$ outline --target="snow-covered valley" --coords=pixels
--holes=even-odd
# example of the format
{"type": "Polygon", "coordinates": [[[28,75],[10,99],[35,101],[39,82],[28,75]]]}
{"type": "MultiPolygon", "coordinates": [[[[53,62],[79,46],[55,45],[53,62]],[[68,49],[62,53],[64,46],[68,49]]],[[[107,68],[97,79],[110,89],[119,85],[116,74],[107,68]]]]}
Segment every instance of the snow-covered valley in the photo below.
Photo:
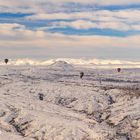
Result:
{"type": "Polygon", "coordinates": [[[82,68],[70,65],[66,63],[59,62],[49,66],[0,66],[0,140],[9,140],[7,139],[16,140],[140,140],[140,69],[124,69],[119,73],[114,69],[100,69],[82,68]],[[81,80],[79,74],[82,70],[85,74],[81,80]],[[43,94],[43,100],[39,100],[39,94],[43,94]]]}

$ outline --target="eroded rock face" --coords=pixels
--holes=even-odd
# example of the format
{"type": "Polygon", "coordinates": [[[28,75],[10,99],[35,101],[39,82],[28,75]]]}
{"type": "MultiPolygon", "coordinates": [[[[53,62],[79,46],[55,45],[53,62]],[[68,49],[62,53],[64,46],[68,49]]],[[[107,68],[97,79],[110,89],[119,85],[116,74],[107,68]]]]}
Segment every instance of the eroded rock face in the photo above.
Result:
{"type": "Polygon", "coordinates": [[[131,86],[131,88],[127,86],[117,85],[113,83],[105,85],[106,84],[99,85],[90,81],[86,79],[81,81],[77,75],[78,80],[68,79],[64,75],[63,82],[55,81],[47,80],[42,76],[33,74],[34,78],[29,72],[30,77],[27,78],[28,74],[26,68],[26,76],[19,72],[19,74],[7,76],[7,80],[5,77],[0,77],[1,82],[4,78],[5,80],[1,86],[0,95],[1,95],[0,102],[0,132],[3,132],[0,135],[0,139],[3,138],[2,140],[9,139],[9,135],[11,135],[11,140],[31,140],[91,140],[140,140],[140,98],[139,85],[131,86]],[[42,93],[44,96],[43,100],[40,101],[38,97],[38,93],[42,93]]]}

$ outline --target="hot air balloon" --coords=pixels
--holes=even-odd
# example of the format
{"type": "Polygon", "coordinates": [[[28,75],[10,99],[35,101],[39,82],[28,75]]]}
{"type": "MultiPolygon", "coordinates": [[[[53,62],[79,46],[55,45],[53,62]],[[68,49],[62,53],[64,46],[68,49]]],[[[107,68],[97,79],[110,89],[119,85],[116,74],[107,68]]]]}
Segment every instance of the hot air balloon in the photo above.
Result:
{"type": "Polygon", "coordinates": [[[84,75],[84,72],[80,72],[80,78],[82,79],[84,75]]]}
{"type": "Polygon", "coordinates": [[[44,94],[40,93],[37,95],[39,96],[39,100],[43,100],[44,98],[44,94]]]}
{"type": "Polygon", "coordinates": [[[121,70],[121,68],[117,68],[117,71],[120,72],[121,70]]]}
{"type": "Polygon", "coordinates": [[[4,60],[6,64],[7,64],[9,60],[7,59],[4,60]]]}

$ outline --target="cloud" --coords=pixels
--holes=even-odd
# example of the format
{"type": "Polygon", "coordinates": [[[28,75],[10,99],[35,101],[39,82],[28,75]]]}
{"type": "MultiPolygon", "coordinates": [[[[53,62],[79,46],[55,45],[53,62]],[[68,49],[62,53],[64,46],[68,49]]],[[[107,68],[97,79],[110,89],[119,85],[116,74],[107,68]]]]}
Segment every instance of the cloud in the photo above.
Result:
{"type": "Polygon", "coordinates": [[[32,5],[39,4],[37,5],[45,4],[49,3],[49,2],[57,4],[60,3],[73,3],[71,2],[75,3],[80,3],[87,4],[93,3],[91,4],[106,5],[120,5],[127,4],[125,5],[130,4],[139,4],[140,2],[139,0],[122,0],[124,1],[120,0],[115,1],[113,0],[106,0],[108,1],[102,0],[85,0],[87,1],[80,0],[76,0],[77,1],[75,2],[75,0],[58,0],[58,1],[53,0],[49,1],[51,0],[45,1],[47,0],[40,0],[42,1],[38,0],[29,0],[31,1],[26,0],[22,0],[22,2],[17,0],[1,0],[0,3],[0,5],[5,6],[12,4],[12,5],[19,6],[24,5],[26,6],[30,4],[34,4],[32,5]]]}
{"type": "Polygon", "coordinates": [[[96,50],[101,49],[98,53],[104,55],[105,48],[108,52],[106,52],[106,56],[111,54],[111,53],[107,54],[110,50],[114,49],[112,55],[116,56],[114,50],[117,48],[118,52],[124,49],[129,48],[129,57],[131,54],[134,47],[136,54],[133,55],[140,57],[136,53],[140,50],[140,31],[140,4],[139,0],[117,0],[119,1],[111,0],[89,0],[85,1],[81,0],[51,0],[21,0],[23,1],[15,0],[0,0],[0,12],[2,16],[0,18],[0,49],[1,47],[0,55],[2,56],[10,53],[14,56],[18,56],[14,54],[27,55],[25,54],[32,55],[35,51],[38,55],[43,54],[45,57],[45,51],[48,56],[50,52],[55,54],[54,56],[62,55],[66,55],[70,53],[76,56],[83,54],[92,56],[92,51],[96,56],[96,50]],[[99,29],[100,32],[109,30],[113,32],[114,36],[106,34],[101,36],[97,35],[97,32],[91,33],[93,30],[89,29],[99,29]],[[121,5],[130,5],[130,8],[126,8],[126,10],[120,8],[120,10],[114,10],[110,9],[115,5],[117,5],[121,7],[121,5]],[[64,27],[68,33],[72,32],[71,36],[69,35],[58,33],[59,28],[62,32],[64,27]],[[122,32],[128,36],[126,37],[117,37],[117,32],[122,32]],[[17,18],[15,15],[19,13],[25,13],[23,17],[17,18]],[[80,31],[86,33],[90,31],[91,35],[80,35],[80,31]],[[4,16],[5,12],[11,14],[9,18],[4,16]],[[137,8],[131,8],[131,5],[138,5],[137,8]],[[79,34],[77,34],[69,29],[75,30],[76,29],[79,34]],[[111,6],[112,7],[104,8],[107,10],[104,10],[103,6],[111,6]],[[132,34],[128,33],[132,32],[132,34]]]}
{"type": "MultiPolygon", "coordinates": [[[[91,3],[101,5],[118,5],[131,4],[136,3],[136,4],[140,3],[140,1],[138,0],[122,0],[124,1],[120,0],[115,1],[113,0],[106,0],[108,1],[104,0],[88,0],[84,1],[82,0],[78,0],[75,2],[80,3],[89,3],[87,4],[91,3]]],[[[56,2],[64,2],[62,3],[69,2],[74,2],[76,1],[74,0],[59,0],[56,2]]],[[[55,0],[51,1],[54,2],[54,1],[55,0]]]]}
{"type": "MultiPolygon", "coordinates": [[[[103,10],[99,9],[99,10],[88,11],[84,11],[80,10],[80,12],[72,12],[72,9],[68,12],[61,10],[64,12],[50,12],[50,10],[46,11],[45,9],[52,9],[49,7],[53,6],[52,8],[56,9],[58,5],[58,9],[64,8],[64,5],[57,2],[51,1],[53,2],[42,0],[43,1],[36,0],[32,0],[30,1],[24,0],[21,2],[14,0],[9,1],[9,0],[4,1],[2,0],[0,3],[1,6],[5,6],[7,10],[10,10],[11,6],[12,8],[14,10],[19,10],[20,8],[20,12],[34,13],[35,14],[25,16],[25,18],[22,18],[22,22],[20,19],[19,23],[24,22],[25,24],[28,22],[40,22],[38,21],[52,20],[52,21],[48,26],[47,21],[46,22],[46,26],[42,27],[40,27],[41,31],[42,29],[59,28],[70,27],[76,29],[83,29],[85,30],[93,28],[102,29],[111,29],[120,31],[130,31],[128,30],[135,31],[139,31],[140,27],[140,10],[138,9],[117,10],[113,11],[107,10],[103,10]],[[55,22],[58,20],[59,20],[59,22],[55,22]],[[68,21],[66,23],[65,19],[66,20],[68,21]]],[[[103,0],[99,1],[95,0],[88,0],[90,1],[85,1],[89,4],[91,2],[104,4],[105,3],[103,0]]],[[[69,1],[64,0],[60,0],[58,1],[64,3],[69,1]]],[[[114,2],[113,0],[109,0],[110,5],[114,3],[114,2]]],[[[85,3],[80,0],[77,2],[85,3]]],[[[115,2],[116,3],[123,2],[121,1],[117,2],[115,2]]],[[[135,3],[139,1],[133,1],[135,3]]],[[[132,2],[131,0],[128,2],[132,2]]],[[[126,1],[122,1],[124,2],[126,2],[126,1]]],[[[70,5],[72,4],[67,4],[70,5]]],[[[70,7],[72,6],[67,6],[70,7]]]]}
{"type": "MultiPolygon", "coordinates": [[[[110,29],[122,31],[134,30],[138,30],[140,27],[140,25],[134,26],[134,27],[122,22],[94,22],[83,20],[75,20],[77,21],[68,22],[62,21],[58,22],[54,22],[50,28],[66,28],[68,27],[80,30],[86,30],[94,28],[101,29],[110,29]]],[[[49,27],[46,28],[47,29],[49,29],[49,27]]],[[[41,29],[45,29],[45,28],[41,28],[41,29]]]]}
{"type": "Polygon", "coordinates": [[[0,24],[0,29],[6,28],[3,30],[5,31],[0,31],[0,56],[4,58],[6,57],[11,58],[28,58],[26,57],[33,58],[58,58],[62,57],[79,58],[84,57],[91,58],[95,58],[118,59],[125,59],[123,58],[135,59],[139,60],[140,59],[139,55],[140,47],[140,37],[139,35],[135,36],[125,37],[117,37],[99,36],[95,35],[93,36],[89,36],[83,35],[85,36],[73,35],[68,35],[57,33],[51,33],[38,30],[32,30],[28,29],[22,25],[18,24],[0,24]]]}
{"type": "Polygon", "coordinates": [[[140,20],[139,16],[140,14],[140,10],[123,10],[115,11],[101,10],[97,11],[99,10],[92,12],[83,12],[65,13],[59,13],[41,14],[37,14],[29,16],[26,17],[26,19],[35,21],[42,20],[55,20],[55,21],[52,21],[49,26],[45,28],[44,26],[43,28],[41,27],[40,29],[57,28],[62,28],[69,27],[77,29],[89,29],[93,28],[104,29],[110,29],[122,31],[128,31],[130,30],[139,31],[140,27],[140,20]],[[57,19],[58,21],[56,22],[57,19]],[[68,21],[65,21],[66,20],[68,21]]]}
{"type": "Polygon", "coordinates": [[[37,14],[25,17],[27,18],[25,19],[32,20],[59,20],[59,19],[63,20],[74,19],[72,20],[77,19],[94,20],[94,21],[98,20],[99,21],[112,21],[112,20],[114,21],[119,20],[124,21],[128,22],[126,21],[133,22],[131,21],[136,22],[140,22],[140,16],[139,18],[140,12],[140,10],[135,10],[131,9],[133,10],[125,10],[113,11],[105,10],[101,10],[86,12],[81,12],[83,11],[79,12],[65,13],[47,13],[37,14]]]}
{"type": "Polygon", "coordinates": [[[58,1],[54,0],[21,0],[23,1],[15,0],[1,0],[0,3],[0,11],[3,12],[8,12],[19,13],[17,12],[24,13],[43,13],[61,11],[70,11],[74,10],[73,8],[75,7],[75,11],[76,9],[82,11],[79,9],[83,7],[87,7],[83,9],[85,10],[89,8],[89,6],[93,6],[93,8],[98,9],[98,7],[102,6],[119,5],[140,5],[140,1],[138,0],[85,0],[87,1],[79,0],[56,0],[58,1]],[[82,4],[82,7],[81,6],[82,4]]]}
{"type": "Polygon", "coordinates": [[[140,41],[139,43],[140,37],[139,35],[137,36],[126,37],[122,38],[118,37],[98,36],[85,36],[71,35],[67,35],[56,33],[47,33],[43,31],[37,30],[38,31],[33,31],[25,28],[23,25],[15,24],[0,24],[0,37],[1,41],[0,42],[0,46],[16,46],[20,45],[29,46],[48,47],[55,47],[55,46],[59,47],[63,47],[70,46],[74,48],[74,46],[93,47],[91,48],[98,47],[119,47],[117,46],[126,47],[140,47],[140,41]]]}

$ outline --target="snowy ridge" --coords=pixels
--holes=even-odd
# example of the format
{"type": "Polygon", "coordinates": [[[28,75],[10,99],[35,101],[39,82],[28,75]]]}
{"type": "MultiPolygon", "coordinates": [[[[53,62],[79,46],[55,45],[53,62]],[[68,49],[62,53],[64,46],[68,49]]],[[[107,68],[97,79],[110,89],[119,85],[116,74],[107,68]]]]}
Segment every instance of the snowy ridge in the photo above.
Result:
{"type": "MultiPolygon", "coordinates": [[[[116,60],[112,60],[96,59],[88,59],[90,60],[83,59],[79,59],[63,58],[54,59],[44,60],[39,60],[31,59],[25,58],[27,59],[20,59],[14,60],[10,59],[8,65],[34,65],[38,66],[36,65],[45,66],[50,65],[58,61],[63,61],[64,63],[64,61],[70,64],[75,65],[83,66],[88,67],[92,67],[94,66],[96,68],[115,68],[119,67],[126,68],[140,68],[140,61],[130,61],[116,60]]],[[[4,61],[2,59],[0,62],[0,65],[5,65],[4,61]]]]}

